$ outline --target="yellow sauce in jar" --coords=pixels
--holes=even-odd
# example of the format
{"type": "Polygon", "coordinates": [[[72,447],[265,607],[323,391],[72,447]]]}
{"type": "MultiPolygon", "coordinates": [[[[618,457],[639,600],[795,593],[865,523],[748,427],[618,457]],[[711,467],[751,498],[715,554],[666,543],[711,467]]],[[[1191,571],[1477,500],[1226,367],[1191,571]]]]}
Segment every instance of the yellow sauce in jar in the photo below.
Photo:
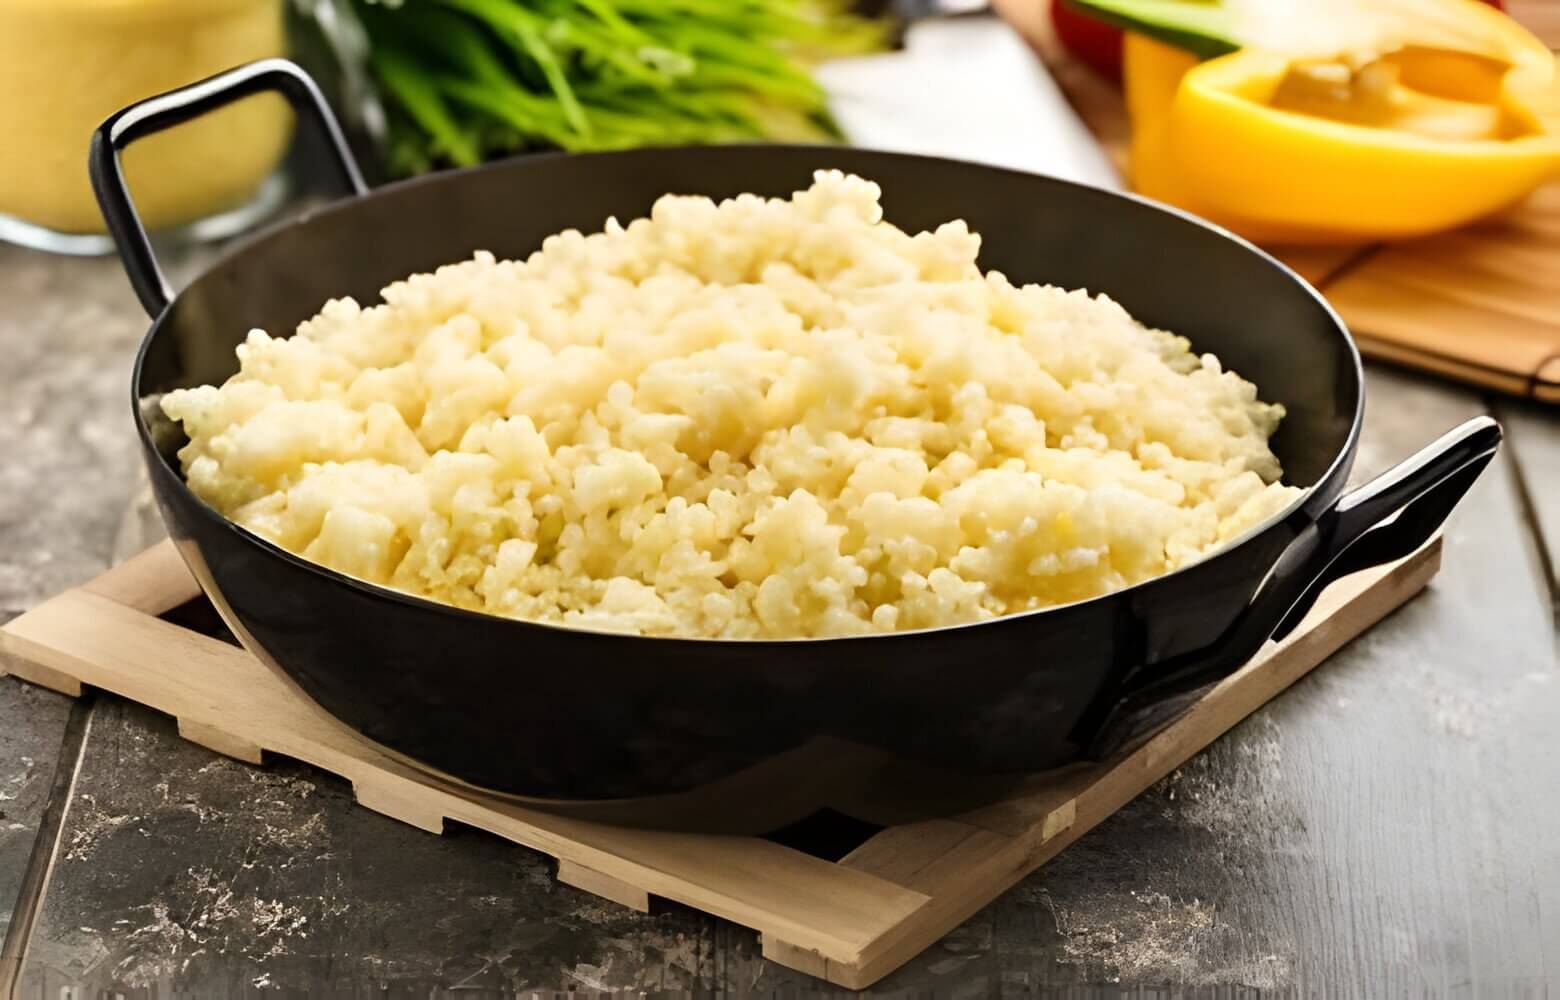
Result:
{"type": "MultiPolygon", "coordinates": [[[[112,113],[136,101],[255,59],[285,54],[282,0],[0,0],[0,132],[8,151],[0,160],[0,213],[64,233],[100,233],[105,229],[87,175],[90,134],[112,113]]],[[[160,228],[193,221],[242,204],[276,167],[290,138],[292,115],[281,97],[267,93],[132,144],[124,155],[127,178],[138,210],[148,227],[160,228]]]]}

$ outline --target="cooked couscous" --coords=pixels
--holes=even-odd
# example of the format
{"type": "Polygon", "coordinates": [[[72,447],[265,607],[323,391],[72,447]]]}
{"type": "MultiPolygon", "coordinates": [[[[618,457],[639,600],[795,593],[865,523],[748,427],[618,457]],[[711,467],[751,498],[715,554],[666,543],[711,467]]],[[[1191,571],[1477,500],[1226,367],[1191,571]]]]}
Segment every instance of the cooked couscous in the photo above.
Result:
{"type": "Polygon", "coordinates": [[[1283,409],[1258,401],[1254,387],[1174,335],[1144,327],[1106,297],[1010,281],[976,266],[979,237],[957,220],[912,236],[883,221],[876,184],[824,171],[792,199],[661,197],[647,219],[553,236],[526,261],[500,261],[487,254],[388,286],[378,306],[336,299],[286,339],[255,330],[238,350],[242,370],[223,385],[170,392],[161,405],[191,436],[180,455],[191,489],[237,523],[311,560],[367,581],[494,615],[645,634],[741,638],[825,636],[942,626],[1097,596],[1195,561],[1295,499],[1267,443],[1283,409]]]}

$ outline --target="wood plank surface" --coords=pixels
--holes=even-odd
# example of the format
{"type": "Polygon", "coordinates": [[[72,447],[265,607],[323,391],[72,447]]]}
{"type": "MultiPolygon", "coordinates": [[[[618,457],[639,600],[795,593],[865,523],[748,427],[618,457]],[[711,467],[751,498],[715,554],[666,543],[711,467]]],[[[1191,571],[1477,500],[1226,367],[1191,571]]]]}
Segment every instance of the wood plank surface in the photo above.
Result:
{"type": "MultiPolygon", "coordinates": [[[[59,258],[0,245],[0,456],[0,623],[62,588],[88,579],[110,565],[115,529],[131,491],[137,459],[125,407],[125,373],[145,324],[117,262],[97,261],[61,267],[59,258]]],[[[57,767],[73,763],[77,747],[63,745],[71,705],[67,699],[0,677],[0,997],[9,984],[5,940],[13,928],[13,907],[33,908],[36,899],[19,899],[57,767]]]]}
{"type": "MultiPolygon", "coordinates": [[[[1553,800],[1525,790],[1560,782],[1560,750],[1541,736],[1560,709],[1553,617],[1528,546],[1508,450],[1476,485],[1448,528],[1445,568],[1427,595],[1395,616],[1396,629],[1374,632],[1301,686],[1307,696],[1279,699],[1264,713],[1268,734],[1246,747],[1263,782],[1208,792],[1233,809],[1227,816],[1241,826],[1235,838],[1269,855],[1248,872],[1258,880],[1225,916],[1256,935],[1271,927],[1297,949],[1291,979],[1301,991],[1372,995],[1466,991],[1473,995],[1541,989],[1560,962],[1552,923],[1560,906],[1560,851],[1545,831],[1558,821],[1553,800]]],[[[1422,379],[1373,372],[1368,397],[1369,427],[1360,459],[1362,473],[1381,469],[1433,433],[1485,408],[1474,394],[1449,392],[1422,379]]]]}
{"type": "MultiPolygon", "coordinates": [[[[13,911],[20,900],[26,909],[33,901],[20,899],[24,881],[57,770],[74,762],[62,739],[71,707],[71,701],[52,692],[8,678],[0,678],[0,943],[12,932],[13,911]]],[[[20,940],[12,957],[0,949],[0,997],[18,969],[7,964],[20,958],[20,940]]]]}
{"type": "Polygon", "coordinates": [[[1494,413],[1504,424],[1513,458],[1520,468],[1525,513],[1530,520],[1535,536],[1535,543],[1545,563],[1558,613],[1560,615],[1560,415],[1555,410],[1519,401],[1500,400],[1494,413]]]}
{"type": "Polygon", "coordinates": [[[695,989],[719,977],[716,921],[681,907],[652,916],[632,911],[556,882],[549,858],[470,829],[435,837],[357,806],[350,785],[304,764],[279,759],[262,770],[212,754],[178,737],[171,720],[114,698],[100,701],[40,926],[28,955],[21,996],[98,996],[100,990],[139,1000],[176,994],[227,998],[279,987],[304,995],[430,995],[447,990],[493,996],[538,989],[596,991],[624,985],[669,992],[695,989]]]}
{"type": "Polygon", "coordinates": [[[0,453],[7,457],[0,465],[0,611],[19,612],[60,591],[89,579],[107,568],[121,517],[130,501],[140,462],[127,402],[127,374],[147,323],[116,260],[71,261],[68,268],[57,258],[0,244],[0,371],[0,453]]]}

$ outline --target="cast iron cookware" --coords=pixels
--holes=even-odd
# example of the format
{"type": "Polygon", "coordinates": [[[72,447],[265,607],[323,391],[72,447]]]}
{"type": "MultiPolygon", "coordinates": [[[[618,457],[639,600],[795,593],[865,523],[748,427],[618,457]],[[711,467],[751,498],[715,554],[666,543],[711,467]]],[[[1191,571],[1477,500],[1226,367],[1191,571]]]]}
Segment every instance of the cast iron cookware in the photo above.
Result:
{"type": "Polygon", "coordinates": [[[1110,753],[1170,702],[1233,671],[1269,639],[1286,634],[1330,580],[1407,554],[1429,538],[1499,447],[1500,428],[1487,418],[1470,421],[1371,483],[1345,494],[1362,415],[1362,372],[1355,346],[1341,321],[1311,287],[1265,253],[1219,229],[1145,201],[1037,175],[943,159],[827,147],[745,146],[529,156],[367,191],[335,120],[310,79],[293,64],[271,59],[126,108],[94,136],[91,164],[96,191],[134,287],[153,320],[134,369],[132,403],[161,514],[202,587],[247,648],[287,676],[327,713],[390,752],[447,778],[559,809],[665,802],[698,802],[692,812],[610,811],[620,821],[702,826],[775,822],[787,791],[852,771],[847,759],[905,762],[957,775],[1016,775],[1110,753]],[[334,296],[372,302],[388,282],[484,251],[523,258],[551,233],[643,216],[661,193],[789,195],[821,167],[852,171],[882,184],[886,216],[912,233],[960,217],[983,236],[982,264],[1014,278],[1107,293],[1144,322],[1185,334],[1289,410],[1272,444],[1289,480],[1306,491],[1294,505],[1202,562],[1124,590],[1078,603],[958,627],[853,638],[739,642],[603,634],[465,612],[358,581],[303,560],[232,524],[186,488],[175,454],[186,438],[155,404],[162,392],[226,379],[237,370],[233,349],[253,327],[284,335],[334,296]],[[280,91],[321,131],[353,196],[247,240],[176,295],[169,292],[125,187],[118,156],[129,142],[266,89],[280,91]],[[770,814],[737,819],[699,799],[700,790],[741,787],[755,775],[770,814]]]}

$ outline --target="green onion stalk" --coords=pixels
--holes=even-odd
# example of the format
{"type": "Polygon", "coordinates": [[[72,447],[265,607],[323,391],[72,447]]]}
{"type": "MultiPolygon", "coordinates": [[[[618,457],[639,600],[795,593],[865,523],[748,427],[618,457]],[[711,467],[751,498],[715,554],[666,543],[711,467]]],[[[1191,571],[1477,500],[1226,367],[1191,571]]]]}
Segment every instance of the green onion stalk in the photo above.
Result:
{"type": "Polygon", "coordinates": [[[386,163],[393,174],[415,174],[445,166],[467,166],[521,150],[596,151],[642,146],[756,141],[829,142],[842,138],[809,66],[823,58],[875,51],[887,44],[887,25],[848,13],[849,0],[299,0],[299,10],[334,31],[349,19],[355,44],[351,48],[383,107],[386,163]]]}

